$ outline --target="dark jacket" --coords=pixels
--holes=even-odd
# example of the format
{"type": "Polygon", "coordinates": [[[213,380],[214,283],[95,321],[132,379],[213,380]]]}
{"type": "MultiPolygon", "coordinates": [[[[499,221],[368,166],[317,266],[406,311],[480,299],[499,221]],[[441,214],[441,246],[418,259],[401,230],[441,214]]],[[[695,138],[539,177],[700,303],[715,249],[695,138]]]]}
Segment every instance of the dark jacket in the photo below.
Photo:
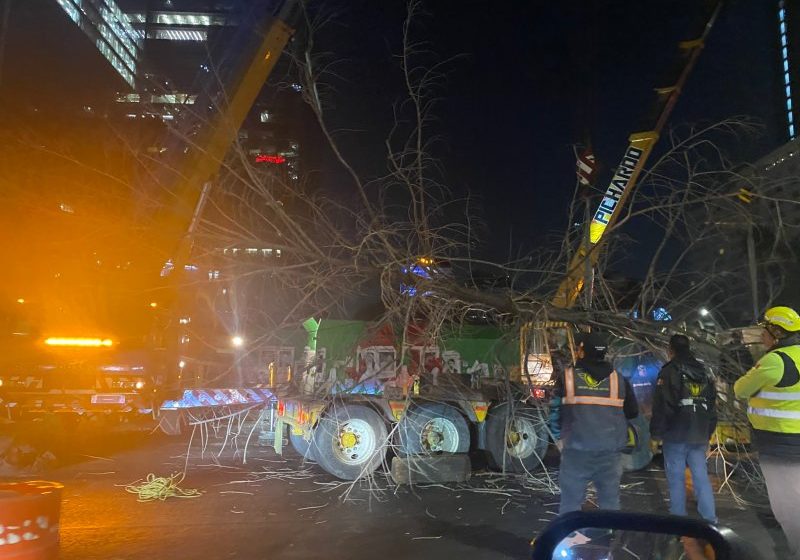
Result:
{"type": "Polygon", "coordinates": [[[663,366],[659,374],[653,402],[653,413],[650,426],[651,436],[655,439],[661,439],[666,442],[696,444],[708,443],[709,439],[716,429],[717,420],[716,405],[716,389],[713,378],[703,364],[690,355],[685,357],[675,358],[663,366]]]}
{"type": "MultiPolygon", "coordinates": [[[[564,373],[556,378],[553,397],[550,403],[550,428],[555,441],[564,438],[566,447],[597,450],[621,450],[625,445],[627,426],[626,420],[638,417],[638,403],[628,380],[618,374],[620,386],[620,395],[623,399],[622,415],[617,416],[620,409],[604,410],[608,407],[598,407],[593,411],[594,407],[585,405],[571,406],[561,403],[565,394],[564,373]],[[614,423],[618,421],[619,426],[601,425],[605,423],[614,423]],[[607,436],[615,441],[600,441],[607,436]],[[621,436],[622,442],[617,441],[621,436]]],[[[608,378],[613,371],[613,367],[608,362],[595,360],[578,360],[574,367],[576,379],[576,393],[577,391],[581,372],[587,372],[595,382],[602,382],[608,378]]]]}

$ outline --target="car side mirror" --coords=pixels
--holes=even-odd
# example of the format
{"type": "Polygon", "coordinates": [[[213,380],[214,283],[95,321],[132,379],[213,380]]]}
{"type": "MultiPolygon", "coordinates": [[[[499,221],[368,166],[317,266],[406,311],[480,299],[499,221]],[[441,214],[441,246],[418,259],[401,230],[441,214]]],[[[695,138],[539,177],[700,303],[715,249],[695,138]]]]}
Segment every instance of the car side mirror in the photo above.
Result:
{"type": "Polygon", "coordinates": [[[591,511],[565,514],[552,521],[534,543],[532,556],[533,560],[625,560],[629,559],[670,560],[681,558],[688,560],[761,560],[762,556],[748,543],[729,529],[691,518],[616,511],[591,511]]]}

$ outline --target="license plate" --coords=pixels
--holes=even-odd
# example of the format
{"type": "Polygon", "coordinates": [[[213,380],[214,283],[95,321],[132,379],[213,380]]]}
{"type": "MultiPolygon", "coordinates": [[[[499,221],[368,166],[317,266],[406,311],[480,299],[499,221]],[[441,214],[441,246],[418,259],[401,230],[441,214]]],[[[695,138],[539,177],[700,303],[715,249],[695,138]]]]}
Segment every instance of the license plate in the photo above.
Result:
{"type": "Polygon", "coordinates": [[[125,404],[126,400],[125,395],[117,394],[96,394],[91,396],[91,400],[92,404],[114,404],[121,405],[125,404]]]}

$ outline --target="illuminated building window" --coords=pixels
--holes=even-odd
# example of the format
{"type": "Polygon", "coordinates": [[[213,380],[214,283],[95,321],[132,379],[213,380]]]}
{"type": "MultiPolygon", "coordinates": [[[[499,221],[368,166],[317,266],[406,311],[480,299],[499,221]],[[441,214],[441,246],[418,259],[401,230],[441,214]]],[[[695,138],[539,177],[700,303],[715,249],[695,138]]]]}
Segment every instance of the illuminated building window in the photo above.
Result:
{"type": "Polygon", "coordinates": [[[151,38],[160,40],[181,41],[192,41],[197,42],[206,41],[208,37],[207,31],[203,30],[189,30],[167,29],[157,29],[156,31],[148,36],[151,38]]]}
{"type": "Polygon", "coordinates": [[[154,95],[150,98],[152,103],[161,104],[194,104],[197,96],[184,93],[171,93],[173,94],[154,95]]]}
{"type": "Polygon", "coordinates": [[[196,13],[175,13],[164,12],[155,14],[155,23],[169,25],[182,25],[208,27],[209,26],[225,26],[227,21],[224,15],[218,14],[196,13]]]}
{"type": "Polygon", "coordinates": [[[81,18],[79,10],[70,2],[66,0],[58,0],[58,3],[67,14],[75,23],[79,23],[81,18]]]}
{"type": "Polygon", "coordinates": [[[267,110],[260,112],[260,122],[265,123],[270,122],[272,117],[270,112],[267,110]]]}
{"type": "Polygon", "coordinates": [[[140,95],[137,93],[130,93],[126,94],[118,94],[116,101],[120,103],[126,102],[129,103],[138,103],[140,100],[140,95]]]}

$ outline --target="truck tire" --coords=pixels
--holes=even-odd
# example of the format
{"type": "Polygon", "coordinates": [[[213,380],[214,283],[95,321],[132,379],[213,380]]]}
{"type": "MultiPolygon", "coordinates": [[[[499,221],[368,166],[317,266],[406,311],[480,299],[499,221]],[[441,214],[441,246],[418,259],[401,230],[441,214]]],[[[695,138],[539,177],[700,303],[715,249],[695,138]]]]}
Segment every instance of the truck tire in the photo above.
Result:
{"type": "Polygon", "coordinates": [[[542,461],[548,446],[548,435],[546,422],[537,410],[532,407],[519,405],[515,407],[514,418],[508,418],[509,403],[503,403],[490,409],[487,420],[486,435],[487,454],[490,466],[495,470],[516,473],[531,472],[542,468],[542,461]]]}
{"type": "Polygon", "coordinates": [[[468,453],[470,445],[470,432],[467,422],[461,413],[454,407],[443,403],[422,403],[411,407],[401,421],[397,429],[399,437],[398,455],[402,457],[414,455],[436,455],[444,453],[468,453]]]}
{"type": "Polygon", "coordinates": [[[301,456],[304,460],[316,462],[315,455],[315,449],[311,441],[306,440],[303,435],[298,435],[293,433],[291,427],[289,429],[289,440],[291,445],[295,452],[301,456]]]}
{"type": "Polygon", "coordinates": [[[317,462],[325,471],[342,480],[355,480],[371,474],[383,463],[386,453],[388,434],[386,425],[382,417],[371,408],[361,405],[340,405],[325,413],[314,431],[312,441],[317,462]]]}

